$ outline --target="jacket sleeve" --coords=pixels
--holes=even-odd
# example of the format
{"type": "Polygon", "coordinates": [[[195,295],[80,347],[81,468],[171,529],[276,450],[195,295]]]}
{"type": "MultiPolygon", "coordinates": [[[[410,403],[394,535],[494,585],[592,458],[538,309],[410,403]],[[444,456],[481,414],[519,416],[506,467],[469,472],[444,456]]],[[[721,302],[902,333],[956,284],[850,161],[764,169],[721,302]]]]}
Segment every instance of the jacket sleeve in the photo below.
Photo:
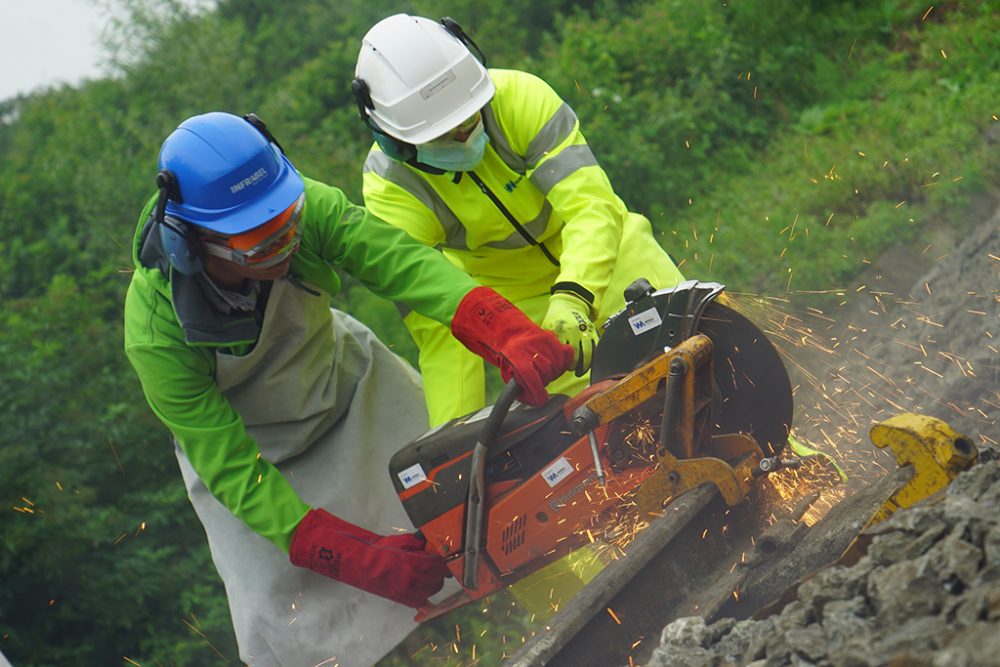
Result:
{"type": "Polygon", "coordinates": [[[146,282],[146,277],[141,269],[134,276],[126,297],[125,318],[125,351],[139,378],[148,403],[153,412],[168,429],[206,487],[225,507],[254,530],[288,553],[293,532],[309,508],[279,471],[260,456],[259,446],[246,432],[243,421],[219,390],[214,379],[214,353],[209,349],[192,348],[185,343],[169,302],[146,282]]]}
{"type": "Polygon", "coordinates": [[[307,213],[310,223],[304,228],[303,247],[313,248],[330,265],[342,268],[375,293],[387,299],[404,303],[417,312],[448,326],[462,298],[478,284],[463,271],[453,265],[440,253],[379,218],[363,207],[352,204],[338,188],[307,180],[307,213]]]}
{"type": "Polygon", "coordinates": [[[547,83],[529,73],[500,70],[494,73],[499,97],[493,108],[506,109],[502,124],[509,129],[512,147],[526,157],[528,178],[545,196],[554,210],[565,222],[561,233],[563,250],[560,259],[560,272],[556,283],[571,283],[583,287],[592,306],[599,303],[612,277],[628,209],[614,191],[606,174],[597,161],[580,130],[577,116],[547,83]]]}

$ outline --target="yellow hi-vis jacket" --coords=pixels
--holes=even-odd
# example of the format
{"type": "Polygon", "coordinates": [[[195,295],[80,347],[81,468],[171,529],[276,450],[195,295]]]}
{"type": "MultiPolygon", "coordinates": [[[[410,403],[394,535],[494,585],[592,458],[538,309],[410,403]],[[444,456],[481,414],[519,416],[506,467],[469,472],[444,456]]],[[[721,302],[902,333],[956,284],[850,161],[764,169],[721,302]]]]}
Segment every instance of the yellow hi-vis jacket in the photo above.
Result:
{"type": "MultiPolygon", "coordinates": [[[[615,192],[582,135],[575,112],[542,80],[525,72],[492,69],[489,73],[497,92],[482,114],[489,142],[482,160],[471,172],[434,175],[390,158],[373,145],[365,163],[363,181],[365,204],[370,211],[424,244],[440,249],[445,256],[480,283],[492,287],[519,306],[535,321],[541,323],[552,288],[570,290],[592,305],[591,315],[597,325],[623,306],[623,289],[637,277],[646,277],[657,288],[672,287],[683,277],[653,237],[648,219],[629,211],[615,192]]],[[[445,327],[411,312],[405,320],[420,350],[420,363],[432,426],[484,406],[483,363],[452,338],[445,327]]],[[[573,394],[587,384],[569,374],[549,386],[549,390],[573,394]]]]}

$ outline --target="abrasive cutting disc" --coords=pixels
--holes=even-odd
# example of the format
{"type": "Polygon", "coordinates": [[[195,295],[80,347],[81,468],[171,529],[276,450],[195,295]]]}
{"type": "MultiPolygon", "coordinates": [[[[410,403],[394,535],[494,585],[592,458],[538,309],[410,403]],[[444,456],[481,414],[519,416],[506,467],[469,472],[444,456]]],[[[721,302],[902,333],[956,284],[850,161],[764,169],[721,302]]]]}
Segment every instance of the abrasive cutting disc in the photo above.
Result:
{"type": "MultiPolygon", "coordinates": [[[[784,447],[792,423],[793,407],[791,387],[787,372],[778,352],[763,332],[742,314],[713,300],[705,308],[696,331],[706,335],[713,341],[714,357],[715,433],[743,432],[752,435],[767,455],[774,455],[784,447]]],[[[616,375],[628,373],[652,357],[657,338],[652,330],[636,334],[625,317],[619,317],[607,327],[595,351],[591,375],[591,383],[616,375]]],[[[660,292],[651,297],[661,303],[660,292]]]]}

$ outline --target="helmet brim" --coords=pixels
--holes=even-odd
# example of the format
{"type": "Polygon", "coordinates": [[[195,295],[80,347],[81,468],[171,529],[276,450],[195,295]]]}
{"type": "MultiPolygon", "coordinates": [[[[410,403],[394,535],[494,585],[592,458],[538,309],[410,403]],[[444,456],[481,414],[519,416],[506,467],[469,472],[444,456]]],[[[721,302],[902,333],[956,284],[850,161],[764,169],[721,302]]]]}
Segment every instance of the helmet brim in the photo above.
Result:
{"type": "Polygon", "coordinates": [[[495,89],[484,68],[485,83],[476,90],[475,94],[462,103],[454,106],[450,113],[432,122],[421,122],[414,126],[405,128],[396,126],[385,114],[381,114],[378,109],[369,112],[375,123],[388,134],[399,140],[415,145],[422,144],[438,138],[449,132],[489,104],[495,93],[495,89]]]}

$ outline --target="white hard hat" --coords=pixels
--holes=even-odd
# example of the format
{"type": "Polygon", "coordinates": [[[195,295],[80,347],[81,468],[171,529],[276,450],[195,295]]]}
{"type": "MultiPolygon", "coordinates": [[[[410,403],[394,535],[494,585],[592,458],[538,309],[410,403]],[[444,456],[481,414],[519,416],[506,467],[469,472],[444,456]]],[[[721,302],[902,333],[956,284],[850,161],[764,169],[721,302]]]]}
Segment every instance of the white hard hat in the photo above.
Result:
{"type": "MultiPolygon", "coordinates": [[[[485,68],[457,35],[442,24],[422,17],[397,14],[381,20],[364,37],[356,68],[356,85],[361,79],[370,97],[370,105],[366,99],[363,106],[372,120],[387,134],[409,144],[420,144],[443,135],[463,122],[487,104],[494,94],[494,88],[485,68]]],[[[460,35],[462,30],[449,20],[460,35]]]]}

